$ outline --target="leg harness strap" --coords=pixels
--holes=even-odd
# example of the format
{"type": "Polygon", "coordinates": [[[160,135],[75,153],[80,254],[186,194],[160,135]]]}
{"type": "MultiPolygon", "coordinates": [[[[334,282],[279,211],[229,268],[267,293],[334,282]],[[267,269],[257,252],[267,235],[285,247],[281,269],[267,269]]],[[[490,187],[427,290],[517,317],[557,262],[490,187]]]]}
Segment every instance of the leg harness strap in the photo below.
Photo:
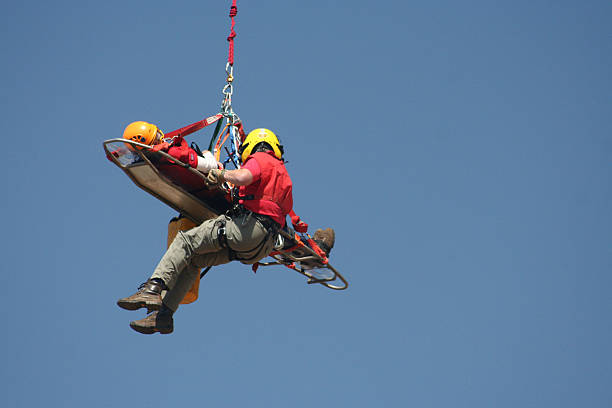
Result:
{"type": "Polygon", "coordinates": [[[238,252],[229,247],[226,232],[226,220],[219,220],[216,222],[217,228],[217,237],[220,247],[228,249],[230,258],[232,260],[238,260],[242,262],[250,262],[258,257],[260,251],[268,241],[270,239],[274,239],[280,229],[280,225],[269,217],[264,215],[258,214],[246,209],[242,206],[235,206],[229,214],[232,218],[242,216],[252,217],[259,221],[266,231],[266,234],[261,241],[253,248],[247,251],[242,251],[238,252]],[[242,257],[241,254],[246,253],[252,253],[255,252],[255,254],[249,257],[242,257]]]}

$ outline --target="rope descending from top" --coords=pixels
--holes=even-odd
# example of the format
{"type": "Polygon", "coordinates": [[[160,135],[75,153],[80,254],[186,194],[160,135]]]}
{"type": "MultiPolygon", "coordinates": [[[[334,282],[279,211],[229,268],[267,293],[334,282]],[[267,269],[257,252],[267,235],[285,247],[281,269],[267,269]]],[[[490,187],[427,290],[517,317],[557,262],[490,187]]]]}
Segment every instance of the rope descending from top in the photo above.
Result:
{"type": "Polygon", "coordinates": [[[230,34],[227,38],[229,43],[228,60],[226,64],[226,84],[223,89],[224,99],[222,105],[222,113],[233,123],[235,115],[231,107],[231,100],[233,92],[233,84],[234,78],[233,74],[234,54],[234,40],[236,36],[235,28],[235,22],[234,18],[237,14],[237,5],[236,7],[237,0],[232,0],[233,2],[230,8],[229,16],[231,20],[231,29],[230,34]]]}
{"type": "Polygon", "coordinates": [[[237,14],[237,8],[236,4],[237,0],[233,0],[233,4],[230,8],[229,16],[231,19],[231,30],[230,34],[227,38],[228,43],[229,41],[228,63],[232,67],[234,63],[234,39],[236,36],[236,32],[234,31],[235,23],[234,18],[237,14]]]}
{"type": "Polygon", "coordinates": [[[221,129],[221,121],[217,124],[209,145],[210,149],[213,153],[218,161],[220,160],[221,150],[226,141],[229,139],[230,149],[225,148],[228,155],[227,159],[223,162],[224,166],[230,162],[239,168],[240,159],[238,153],[241,141],[245,137],[243,128],[239,118],[232,108],[233,85],[234,79],[233,71],[234,57],[234,40],[236,36],[235,28],[235,17],[237,14],[237,0],[232,0],[232,4],[230,8],[229,15],[231,22],[231,29],[227,40],[229,44],[228,60],[225,67],[226,75],[226,83],[222,90],[223,98],[220,114],[225,118],[226,124],[223,130],[219,133],[221,129]]]}
{"type": "Polygon", "coordinates": [[[234,18],[237,14],[236,0],[232,0],[233,4],[230,8],[229,16],[231,19],[231,31],[227,39],[229,43],[229,51],[228,60],[225,67],[226,75],[226,83],[222,90],[223,97],[220,113],[206,118],[202,120],[165,134],[166,139],[186,136],[216,122],[217,123],[209,143],[208,150],[212,152],[218,161],[220,160],[221,151],[224,148],[228,155],[223,164],[225,165],[231,162],[235,167],[239,168],[240,158],[238,154],[241,142],[246,137],[245,132],[241,122],[238,116],[233,110],[232,106],[233,86],[234,78],[233,74],[234,52],[234,39],[236,36],[234,18]],[[229,139],[230,149],[223,146],[229,139]],[[225,119],[225,125],[223,128],[223,119],[225,119]]]}

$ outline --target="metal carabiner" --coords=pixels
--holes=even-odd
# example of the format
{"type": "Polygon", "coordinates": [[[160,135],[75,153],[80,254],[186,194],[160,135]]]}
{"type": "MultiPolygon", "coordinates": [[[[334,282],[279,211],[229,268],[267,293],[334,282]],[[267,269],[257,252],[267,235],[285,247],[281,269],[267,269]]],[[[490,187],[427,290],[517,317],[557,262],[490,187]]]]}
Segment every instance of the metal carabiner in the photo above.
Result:
{"type": "Polygon", "coordinates": [[[234,78],[233,75],[233,64],[232,66],[229,62],[226,64],[226,68],[225,68],[227,76],[227,82],[230,83],[232,82],[234,78]]]}

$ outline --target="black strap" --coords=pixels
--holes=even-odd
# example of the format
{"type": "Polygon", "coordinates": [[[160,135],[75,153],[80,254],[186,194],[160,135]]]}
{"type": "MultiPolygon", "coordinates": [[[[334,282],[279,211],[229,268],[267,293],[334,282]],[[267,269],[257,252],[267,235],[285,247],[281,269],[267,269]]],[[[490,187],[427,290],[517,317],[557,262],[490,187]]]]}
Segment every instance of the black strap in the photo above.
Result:
{"type": "Polygon", "coordinates": [[[229,252],[229,257],[230,261],[236,259],[236,253],[229,246],[227,241],[226,230],[226,224],[225,220],[219,220],[214,224],[217,225],[217,239],[219,244],[222,248],[226,248],[229,252]]]}
{"type": "Polygon", "coordinates": [[[198,156],[203,156],[201,149],[199,147],[196,142],[192,142],[191,144],[191,148],[195,151],[198,156]]]}
{"type": "Polygon", "coordinates": [[[231,195],[234,206],[240,206],[240,200],[253,200],[255,199],[254,195],[250,194],[251,195],[240,196],[238,188],[234,188],[231,195]]]}
{"type": "Polygon", "coordinates": [[[236,205],[228,212],[231,217],[247,216],[251,216],[260,222],[266,230],[266,234],[260,243],[250,250],[238,252],[231,249],[227,243],[226,230],[226,224],[225,220],[217,220],[218,229],[217,236],[219,244],[224,248],[228,249],[230,256],[230,260],[250,261],[254,259],[263,245],[273,236],[277,234],[281,227],[278,223],[271,218],[267,216],[252,212],[241,205],[236,205]],[[257,251],[255,255],[249,258],[244,258],[238,257],[240,253],[252,252],[253,251],[257,251]]]}
{"type": "Polygon", "coordinates": [[[241,261],[246,261],[248,262],[254,260],[257,256],[262,247],[266,244],[271,237],[277,233],[277,229],[276,231],[272,228],[267,228],[266,226],[267,233],[262,240],[257,246],[250,250],[244,252],[248,252],[257,251],[252,257],[248,258],[241,258],[237,256],[241,253],[237,252],[236,253],[236,258],[234,259],[241,261]]]}
{"type": "Polygon", "coordinates": [[[200,279],[201,279],[209,272],[212,267],[213,266],[209,266],[203,270],[200,275],[200,279]]]}

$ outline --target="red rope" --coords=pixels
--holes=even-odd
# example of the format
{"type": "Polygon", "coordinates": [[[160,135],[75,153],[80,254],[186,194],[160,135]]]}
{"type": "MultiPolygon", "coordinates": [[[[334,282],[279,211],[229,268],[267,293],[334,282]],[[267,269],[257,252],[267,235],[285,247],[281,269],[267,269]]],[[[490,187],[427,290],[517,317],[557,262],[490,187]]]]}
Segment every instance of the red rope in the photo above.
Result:
{"type": "Polygon", "coordinates": [[[236,37],[236,33],[234,30],[235,23],[234,18],[237,14],[237,8],[236,4],[237,0],[233,0],[233,4],[230,8],[229,16],[231,19],[231,30],[230,34],[227,38],[229,44],[228,63],[233,67],[234,59],[234,38],[236,37]]]}

